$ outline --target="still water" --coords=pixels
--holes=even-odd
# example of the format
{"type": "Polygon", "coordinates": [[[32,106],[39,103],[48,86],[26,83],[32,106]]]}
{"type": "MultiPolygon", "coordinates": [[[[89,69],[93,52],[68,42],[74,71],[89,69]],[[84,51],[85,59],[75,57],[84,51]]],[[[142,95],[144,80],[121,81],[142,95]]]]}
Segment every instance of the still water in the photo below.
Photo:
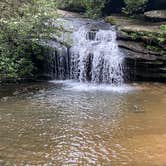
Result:
{"type": "Polygon", "coordinates": [[[61,82],[37,83],[25,85],[11,86],[0,87],[0,165],[16,165],[20,166],[24,165],[59,166],[63,165],[68,166],[83,165],[122,166],[120,165],[157,166],[166,166],[166,88],[165,84],[149,84],[145,83],[139,84],[125,85],[122,87],[111,87],[106,85],[98,86],[76,83],[69,81],[61,82]]]}

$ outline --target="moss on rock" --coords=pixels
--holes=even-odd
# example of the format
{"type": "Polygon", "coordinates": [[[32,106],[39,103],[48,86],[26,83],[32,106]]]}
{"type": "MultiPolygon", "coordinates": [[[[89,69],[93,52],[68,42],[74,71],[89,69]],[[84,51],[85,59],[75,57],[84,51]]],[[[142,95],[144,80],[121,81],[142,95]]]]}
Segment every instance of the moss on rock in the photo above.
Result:
{"type": "Polygon", "coordinates": [[[113,25],[117,25],[117,23],[116,19],[111,16],[107,16],[106,18],[105,16],[105,22],[108,23],[112,24],[113,25]]]}

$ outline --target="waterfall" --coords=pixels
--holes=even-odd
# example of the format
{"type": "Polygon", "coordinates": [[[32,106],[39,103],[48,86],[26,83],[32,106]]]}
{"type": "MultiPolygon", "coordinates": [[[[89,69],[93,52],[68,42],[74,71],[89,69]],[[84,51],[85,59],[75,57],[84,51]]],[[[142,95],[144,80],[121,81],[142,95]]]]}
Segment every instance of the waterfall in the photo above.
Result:
{"type": "Polygon", "coordinates": [[[112,28],[104,30],[98,29],[93,29],[89,30],[89,28],[85,26],[82,26],[78,31],[74,32],[73,37],[73,45],[70,50],[70,75],[71,79],[77,79],[84,82],[89,81],[93,83],[101,83],[118,84],[118,85],[123,83],[123,69],[122,71],[123,58],[122,54],[119,50],[116,40],[116,31],[112,28]]]}
{"type": "MultiPolygon", "coordinates": [[[[89,24],[85,24],[76,29],[72,34],[72,38],[73,42],[71,47],[67,51],[61,46],[56,53],[53,57],[53,62],[54,66],[53,71],[55,74],[54,79],[68,79],[77,80],[81,82],[101,83],[108,84],[119,85],[123,83],[123,55],[119,50],[118,45],[116,41],[116,32],[114,28],[107,24],[101,25],[96,24],[94,25],[90,23],[89,24]]],[[[57,48],[57,44],[53,47],[57,48]]]]}

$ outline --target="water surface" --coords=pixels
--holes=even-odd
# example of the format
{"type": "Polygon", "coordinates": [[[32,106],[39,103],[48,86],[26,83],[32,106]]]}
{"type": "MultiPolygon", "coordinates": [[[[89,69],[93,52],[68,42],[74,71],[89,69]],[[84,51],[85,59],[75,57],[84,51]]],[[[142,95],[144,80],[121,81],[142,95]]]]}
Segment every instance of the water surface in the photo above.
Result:
{"type": "Polygon", "coordinates": [[[37,83],[26,85],[0,87],[0,165],[51,165],[114,165],[133,165],[162,166],[166,165],[166,88],[165,84],[141,84],[125,85],[122,87],[114,87],[103,85],[82,84],[69,81],[60,82],[41,83],[37,83]]]}

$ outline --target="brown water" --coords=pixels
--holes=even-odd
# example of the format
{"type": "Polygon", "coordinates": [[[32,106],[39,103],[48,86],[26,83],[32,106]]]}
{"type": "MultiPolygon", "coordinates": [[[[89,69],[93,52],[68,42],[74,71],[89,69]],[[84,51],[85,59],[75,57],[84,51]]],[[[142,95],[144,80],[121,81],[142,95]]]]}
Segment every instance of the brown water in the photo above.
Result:
{"type": "Polygon", "coordinates": [[[56,165],[56,166],[65,165],[73,166],[78,165],[88,165],[117,166],[124,165],[131,166],[135,165],[142,166],[166,166],[166,88],[165,84],[138,84],[120,88],[98,87],[94,87],[76,84],[60,83],[45,83],[16,86],[0,87],[0,165],[41,165],[49,166],[56,165]]]}

